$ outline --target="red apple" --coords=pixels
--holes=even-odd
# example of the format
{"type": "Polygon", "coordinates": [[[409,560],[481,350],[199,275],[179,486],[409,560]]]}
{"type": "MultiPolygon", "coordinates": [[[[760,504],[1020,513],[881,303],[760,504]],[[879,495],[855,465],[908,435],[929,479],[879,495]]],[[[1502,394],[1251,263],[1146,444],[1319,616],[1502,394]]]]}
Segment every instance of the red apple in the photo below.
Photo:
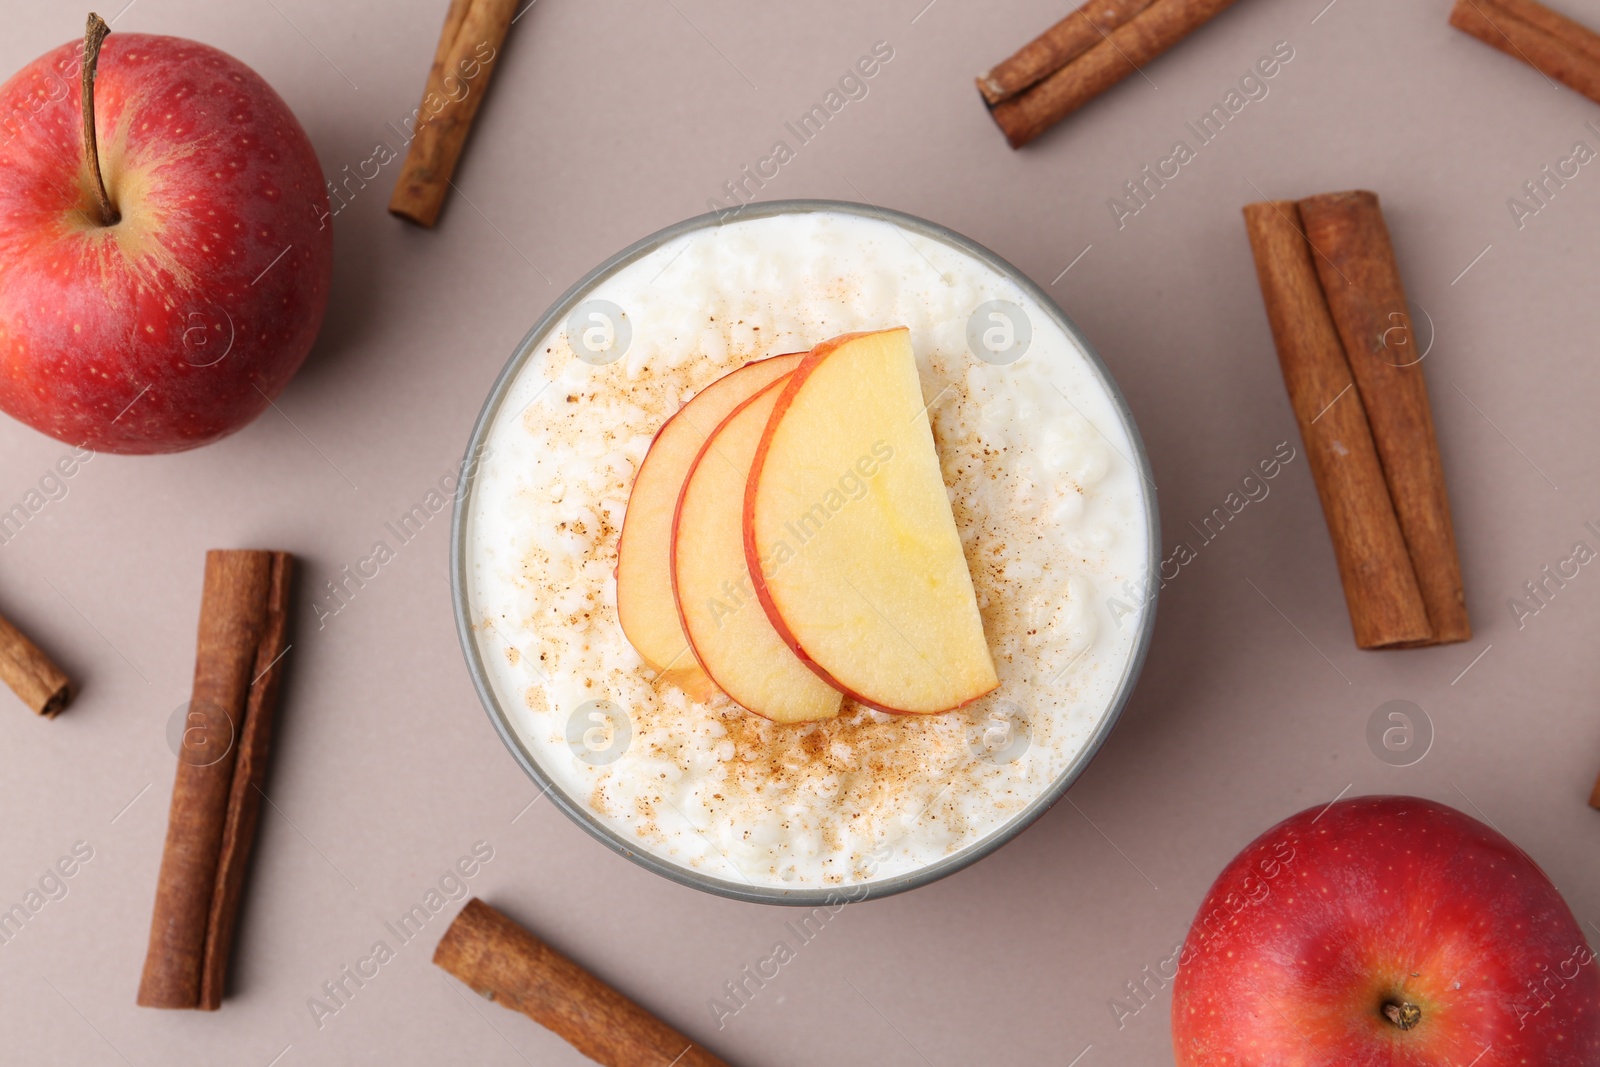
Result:
{"type": "Polygon", "coordinates": [[[331,282],[332,248],[324,179],[308,138],[284,101],[250,68],[212,47],[173,37],[114,33],[103,45],[93,91],[99,160],[114,222],[104,217],[84,144],[80,89],[83,43],[67,44],[33,61],[0,88],[0,408],[37,429],[74,445],[121,453],[173,452],[213,442],[251,422],[280,393],[308,354],[322,322],[331,282]]]}
{"type": "Polygon", "coordinates": [[[1449,807],[1411,797],[1362,797],[1299,813],[1258,838],[1225,868],[1199,911],[1179,959],[1173,1006],[1173,1046],[1178,1067],[1480,1067],[1593,1067],[1600,1062],[1600,974],[1582,930],[1552,883],[1532,860],[1499,832],[1449,807]]]}

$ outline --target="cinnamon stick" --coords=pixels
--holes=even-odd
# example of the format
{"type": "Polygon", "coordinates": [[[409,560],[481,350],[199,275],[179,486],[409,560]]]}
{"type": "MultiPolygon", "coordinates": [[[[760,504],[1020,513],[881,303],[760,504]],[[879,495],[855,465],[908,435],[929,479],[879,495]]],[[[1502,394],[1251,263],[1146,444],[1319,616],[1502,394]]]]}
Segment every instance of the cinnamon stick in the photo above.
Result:
{"type": "Polygon", "coordinates": [[[1365,190],[1320,195],[1301,200],[1298,206],[1320,281],[1364,406],[1390,494],[1433,632],[1433,643],[1462,642],[1472,637],[1444,476],[1419,349],[1392,245],[1377,195],[1365,190]]]}
{"type": "Polygon", "coordinates": [[[1249,204],[1244,211],[1262,293],[1287,389],[1316,483],[1335,552],[1358,648],[1406,647],[1432,640],[1433,633],[1384,477],[1365,410],[1328,307],[1294,200],[1249,204]]]}
{"type": "Polygon", "coordinates": [[[978,89],[988,104],[992,106],[1012,97],[1036,84],[1103,40],[1107,34],[1149,6],[1155,0],[1090,0],[1002,63],[977,78],[978,89]]]}
{"type": "Polygon", "coordinates": [[[1547,77],[1562,83],[1600,103],[1600,36],[1586,27],[1532,0],[1457,0],[1449,20],[1451,25],[1532,66],[1547,77]]]}
{"type": "Polygon", "coordinates": [[[245,867],[251,849],[282,672],[293,561],[287,553],[260,551],[211,551],[207,555],[193,691],[173,789],[168,828],[154,906],[148,951],[137,999],[142,1007],[215,1009],[220,1006],[245,867]]]}
{"type": "Polygon", "coordinates": [[[207,929],[199,1008],[217,1011],[223,998],[245,876],[259,818],[283,675],[282,660],[287,650],[288,622],[294,563],[287,553],[273,553],[266,599],[266,614],[255,657],[231,785],[207,929]]]}
{"type": "Polygon", "coordinates": [[[1591,807],[1600,810],[1600,780],[1598,778],[1592,791],[1589,803],[1591,807]]]}
{"type": "Polygon", "coordinates": [[[440,940],[432,961],[485,997],[526,1015],[557,1034],[585,1056],[606,1067],[668,1067],[727,1067],[724,1061],[700,1047],[479,899],[471,898],[440,940]]]}
{"type": "Polygon", "coordinates": [[[389,211],[396,216],[430,229],[436,223],[460,156],[486,92],[500,50],[520,0],[451,0],[416,118],[415,133],[391,197],[389,211]]]}
{"type": "Polygon", "coordinates": [[[1231,4],[1236,0],[1155,0],[1063,66],[1024,91],[991,106],[991,114],[1014,149],[1028,144],[1051,126],[1155,59],[1231,4]]]}
{"type": "Polygon", "coordinates": [[[66,674],[24,634],[4,618],[0,616],[0,678],[36,715],[53,719],[71,700],[71,683],[66,674]]]}

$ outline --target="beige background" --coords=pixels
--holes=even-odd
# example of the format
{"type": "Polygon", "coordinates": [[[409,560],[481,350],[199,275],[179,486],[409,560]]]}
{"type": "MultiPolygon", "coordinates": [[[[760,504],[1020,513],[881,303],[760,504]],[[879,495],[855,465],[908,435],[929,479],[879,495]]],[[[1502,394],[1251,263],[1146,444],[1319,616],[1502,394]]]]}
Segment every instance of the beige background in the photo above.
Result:
{"type": "MultiPolygon", "coordinates": [[[[1179,942],[1204,890],[1228,857],[1275,820],[1345,792],[1417,792],[1489,818],[1544,864],[1582,920],[1600,920],[1600,817],[1583,804],[1600,762],[1599,574],[1587,569],[1520,631],[1506,602],[1600,520],[1596,441],[1600,164],[1592,164],[1519,232],[1505,200],[1580,140],[1600,147],[1600,108],[1446,26],[1448,0],[1246,0],[1028,151],[1011,153],[979,104],[970,79],[1052,22],[1066,5],[1030,0],[760,3],[731,0],[541,0],[516,26],[440,229],[419,233],[383,213],[394,164],[338,218],[334,301],[317,351],[274,411],[224,444],[172,459],[96,457],[0,555],[0,604],[83,680],[81,700],[56,722],[37,721],[0,693],[0,903],[9,906],[80,839],[94,857],[0,954],[0,1025],[9,1064],[574,1064],[576,1054],[527,1020],[463,996],[428,963],[442,917],[318,1030],[305,1001],[360,956],[477,840],[495,851],[471,887],[738,1064],[1170,1063],[1167,990],[1118,1026],[1108,1002],[1179,942]],[[792,915],[677,888],[611,854],[540,802],[499,741],[472,694],[450,620],[442,517],[319,632],[309,595],[454,468],[488,386],[526,329],[565,287],[617,248],[697,212],[880,39],[894,46],[894,61],[762,194],[867,199],[940,221],[994,248],[1048,288],[1093,340],[1126,391],[1152,454],[1168,550],[1294,428],[1274,358],[1238,210],[1248,200],[1364,186],[1382,193],[1410,293],[1437,326],[1427,364],[1478,636],[1470,645],[1383,655],[1355,651],[1308,467],[1298,460],[1167,588],[1145,677],[1113,738],[1064,803],[998,854],[941,884],[843,912],[719,1033],[706,1006],[728,978],[768,954],[792,915]],[[278,752],[240,936],[236,993],[218,1015],[152,1013],[134,1006],[174,763],[163,728],[187,694],[204,549],[245,544],[293,549],[307,567],[278,752]],[[1120,233],[1105,202],[1281,40],[1295,59],[1120,233]],[[1418,765],[1388,767],[1367,746],[1368,716],[1389,699],[1413,700],[1432,718],[1436,741],[1418,765]]],[[[177,34],[217,44],[263,73],[300,115],[329,174],[370,157],[375,139],[415,107],[445,4],[137,0],[115,29],[177,34]]],[[[8,3],[0,70],[9,71],[80,32],[82,4],[8,3]]],[[[0,504],[9,509],[67,448],[0,420],[0,504]]],[[[1598,0],[1558,0],[1567,13],[1600,25],[1598,0]]]]}

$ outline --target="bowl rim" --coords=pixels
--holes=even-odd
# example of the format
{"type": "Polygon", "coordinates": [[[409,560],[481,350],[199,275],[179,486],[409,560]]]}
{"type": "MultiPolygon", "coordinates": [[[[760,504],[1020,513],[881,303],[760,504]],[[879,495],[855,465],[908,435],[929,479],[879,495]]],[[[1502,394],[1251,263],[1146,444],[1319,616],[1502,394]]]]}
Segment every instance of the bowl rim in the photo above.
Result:
{"type": "Polygon", "coordinates": [[[450,534],[450,578],[457,633],[477,695],[500,738],[527,775],[567,817],[615,853],[678,884],[743,902],[809,907],[828,906],[892,896],[935,882],[983,859],[1018,836],[1063,797],[1095,757],[1118,722],[1142,672],[1154,629],[1159,588],[1160,530],[1156,490],[1147,450],[1122,390],[1087,337],[1044,290],[1008,260],[952,229],[907,213],[855,202],[820,199],[788,199],[750,203],[685,219],[634,242],[590,270],[551,305],[526,334],[494,382],[475,423],[461,464],[450,534]],[[1134,450],[1133,462],[1144,485],[1147,551],[1144,599],[1139,630],[1115,692],[1091,736],[1045,791],[987,836],[926,866],[889,878],[834,887],[785,888],[777,885],[744,884],[706,875],[635,846],[582,803],[574,800],[528,751],[492,689],[470,614],[465,528],[470,514],[481,452],[510,389],[536,351],[537,342],[601,282],[675,238],[735,221],[810,213],[835,213],[882,221],[949,246],[990,267],[1017,286],[1077,344],[1109,398],[1134,450]]]}

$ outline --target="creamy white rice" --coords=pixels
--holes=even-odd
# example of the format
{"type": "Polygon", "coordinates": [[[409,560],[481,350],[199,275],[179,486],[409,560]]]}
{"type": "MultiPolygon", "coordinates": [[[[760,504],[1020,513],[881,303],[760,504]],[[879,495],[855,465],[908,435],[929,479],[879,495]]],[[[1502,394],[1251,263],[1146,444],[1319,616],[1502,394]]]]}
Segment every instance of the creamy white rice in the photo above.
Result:
{"type": "MultiPolygon", "coordinates": [[[[959,249],[876,219],[816,211],[739,221],[680,237],[619,270],[585,297],[622,308],[631,339],[616,362],[579,359],[563,322],[538,343],[491,426],[466,519],[469,612],[496,697],[527,748],[557,786],[637,848],[683,868],[733,883],[799,889],[852,885],[907,873],[982,841],[1038,797],[1080,752],[1107,713],[1137,642],[1148,554],[1146,497],[1127,430],[1082,350],[1020,288],[959,249]],[[1001,687],[969,708],[942,716],[891,716],[847,704],[840,720],[782,727],[744,711],[722,696],[698,705],[673,686],[655,685],[618,625],[613,567],[632,478],[661,422],[698,389],[750,359],[809,348],[837,333],[909,325],[937,441],[1001,687]],[[1021,307],[1033,334],[1023,357],[1007,365],[974,356],[968,322],[990,300],[1021,307]]],[[[1006,323],[983,314],[978,328],[1003,331],[1006,323]]],[[[606,345],[604,329],[579,347],[606,345]]]]}

